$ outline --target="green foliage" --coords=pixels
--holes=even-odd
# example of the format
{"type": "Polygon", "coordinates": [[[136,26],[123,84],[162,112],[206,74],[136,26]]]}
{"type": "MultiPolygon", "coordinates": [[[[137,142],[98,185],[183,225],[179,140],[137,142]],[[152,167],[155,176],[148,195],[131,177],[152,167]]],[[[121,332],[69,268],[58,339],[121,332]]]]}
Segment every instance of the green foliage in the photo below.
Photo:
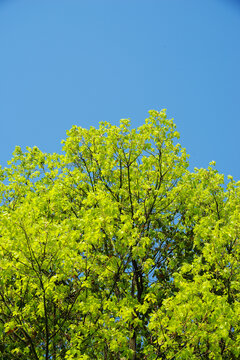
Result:
{"type": "Polygon", "coordinates": [[[212,162],[207,169],[196,169],[193,173],[189,172],[186,152],[177,142],[179,135],[172,120],[168,120],[164,111],[150,111],[149,117],[139,129],[131,129],[129,120],[121,120],[119,127],[101,122],[98,130],[92,127],[88,130],[75,126],[67,133],[67,139],[63,143],[63,155],[42,153],[37,147],[28,148],[25,153],[17,146],[7,169],[0,169],[0,237],[0,337],[0,358],[5,359],[39,360],[76,359],[88,360],[197,359],[239,359],[240,355],[240,268],[239,264],[240,250],[239,236],[240,226],[240,186],[230,176],[228,184],[224,186],[224,178],[216,171],[212,162]]]}

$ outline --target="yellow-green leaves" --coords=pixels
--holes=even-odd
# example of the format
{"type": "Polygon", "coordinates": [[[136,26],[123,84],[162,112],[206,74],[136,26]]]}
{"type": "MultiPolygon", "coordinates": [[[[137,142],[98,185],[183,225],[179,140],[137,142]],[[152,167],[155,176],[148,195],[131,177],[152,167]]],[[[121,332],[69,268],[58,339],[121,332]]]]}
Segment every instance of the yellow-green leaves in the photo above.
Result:
{"type": "Polygon", "coordinates": [[[118,360],[123,359],[234,359],[240,356],[239,295],[240,285],[239,257],[240,185],[230,177],[225,190],[223,176],[218,173],[213,162],[205,169],[197,169],[192,173],[188,170],[187,153],[177,141],[179,134],[172,120],[167,119],[166,110],[160,112],[151,110],[144,124],[135,129],[131,128],[130,120],[122,119],[118,127],[102,121],[98,128],[84,129],[75,125],[67,133],[67,139],[63,141],[63,154],[44,154],[35,146],[24,152],[17,146],[7,169],[0,169],[0,205],[0,329],[1,333],[0,350],[3,359],[41,360],[78,359],[118,360]]]}

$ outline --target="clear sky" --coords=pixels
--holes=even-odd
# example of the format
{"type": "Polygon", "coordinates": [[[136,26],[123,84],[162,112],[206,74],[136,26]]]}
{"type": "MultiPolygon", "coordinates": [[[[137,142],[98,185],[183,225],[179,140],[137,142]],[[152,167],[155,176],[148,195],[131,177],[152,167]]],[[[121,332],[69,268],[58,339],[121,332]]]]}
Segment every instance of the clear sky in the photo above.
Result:
{"type": "Polygon", "coordinates": [[[5,166],[17,144],[23,147],[36,145],[44,152],[59,152],[61,148],[60,141],[66,136],[65,131],[75,124],[83,127],[98,126],[99,121],[107,121],[118,125],[120,118],[130,118],[134,128],[140,126],[148,115],[148,110],[167,108],[168,117],[173,118],[181,135],[180,141],[190,155],[190,167],[207,167],[210,161],[215,160],[217,169],[226,175],[231,174],[236,180],[240,180],[240,40],[240,2],[235,0],[45,0],[0,0],[0,164],[5,166]]]}

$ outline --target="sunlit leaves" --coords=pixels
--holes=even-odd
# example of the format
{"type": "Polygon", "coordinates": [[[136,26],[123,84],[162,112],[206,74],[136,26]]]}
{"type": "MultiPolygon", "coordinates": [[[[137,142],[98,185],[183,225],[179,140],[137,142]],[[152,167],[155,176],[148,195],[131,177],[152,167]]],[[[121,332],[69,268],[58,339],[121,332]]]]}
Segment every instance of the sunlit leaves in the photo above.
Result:
{"type": "Polygon", "coordinates": [[[17,146],[7,169],[0,169],[1,186],[0,231],[1,238],[0,247],[0,325],[2,334],[0,349],[3,359],[102,359],[107,360],[134,359],[235,359],[240,355],[239,302],[240,269],[239,264],[240,185],[230,177],[228,184],[224,186],[224,177],[218,173],[212,161],[207,169],[195,169],[192,174],[188,169],[187,154],[177,141],[179,137],[175,124],[167,118],[165,109],[160,112],[152,110],[143,125],[133,130],[128,119],[122,119],[118,127],[102,121],[97,128],[84,129],[75,125],[68,131],[61,155],[43,153],[36,147],[24,150],[17,146]]]}

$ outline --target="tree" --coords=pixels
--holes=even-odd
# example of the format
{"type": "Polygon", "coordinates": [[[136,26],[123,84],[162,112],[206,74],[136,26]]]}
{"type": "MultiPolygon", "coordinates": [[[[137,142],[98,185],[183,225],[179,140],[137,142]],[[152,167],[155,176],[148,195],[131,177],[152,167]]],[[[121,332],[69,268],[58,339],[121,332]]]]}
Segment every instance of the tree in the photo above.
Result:
{"type": "Polygon", "coordinates": [[[25,153],[17,146],[7,168],[1,169],[0,246],[0,326],[1,330],[0,353],[3,359],[41,360],[74,359],[90,360],[157,359],[238,359],[240,355],[239,303],[240,273],[239,259],[240,253],[239,233],[240,221],[240,184],[230,177],[227,185],[212,163],[205,169],[195,169],[193,173],[189,171],[186,152],[177,142],[179,135],[172,120],[168,120],[164,111],[150,111],[149,118],[137,129],[131,129],[129,120],[121,120],[119,127],[100,122],[99,130],[92,127],[88,130],[75,126],[67,133],[67,139],[63,143],[63,154],[44,154],[37,147],[29,148],[25,153]]]}

